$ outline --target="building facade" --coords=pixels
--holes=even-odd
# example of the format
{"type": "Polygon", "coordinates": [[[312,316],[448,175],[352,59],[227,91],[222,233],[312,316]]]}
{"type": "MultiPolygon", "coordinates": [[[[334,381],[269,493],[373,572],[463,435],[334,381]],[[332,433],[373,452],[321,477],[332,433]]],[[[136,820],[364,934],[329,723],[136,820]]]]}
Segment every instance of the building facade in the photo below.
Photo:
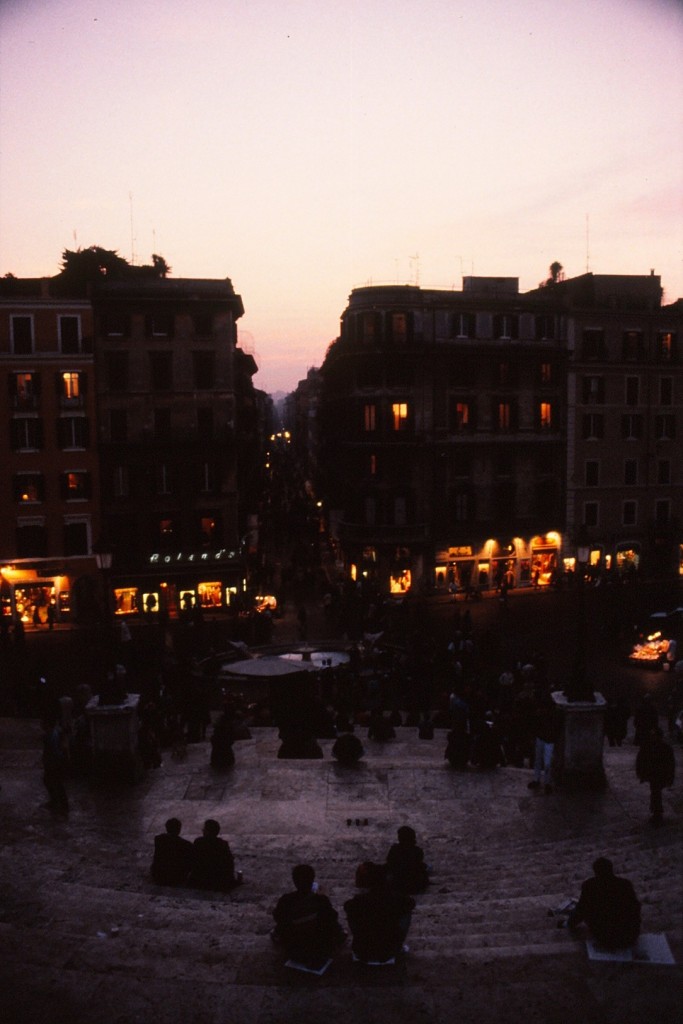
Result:
{"type": "MultiPolygon", "coordinates": [[[[21,619],[24,623],[47,624],[70,618],[78,608],[78,581],[90,570],[92,545],[100,530],[99,478],[92,306],[88,300],[58,298],[49,281],[4,279],[0,283],[0,410],[0,591],[3,618],[21,619]]],[[[86,612],[87,595],[81,591],[81,612],[86,612]]]]}
{"type": "Polygon", "coordinates": [[[515,278],[465,278],[460,293],[396,286],[354,289],[341,319],[341,335],[330,347],[322,367],[320,491],[325,500],[330,531],[342,551],[350,575],[374,578],[382,589],[400,592],[416,587],[471,587],[547,585],[575,569],[579,553],[598,571],[630,567],[628,552],[652,556],[666,533],[668,548],[659,561],[660,571],[677,571],[681,514],[681,465],[670,458],[668,484],[649,482],[648,513],[635,522],[621,495],[630,436],[621,436],[633,411],[625,399],[651,402],[654,388],[671,400],[665,411],[647,407],[653,444],[658,432],[675,430],[681,407],[681,373],[675,352],[681,314],[661,309],[659,279],[587,276],[520,294],[515,278]],[[609,349],[614,423],[602,454],[588,448],[581,389],[588,387],[582,338],[610,321],[609,335],[620,338],[609,349]],[[634,394],[634,365],[623,358],[623,334],[634,329],[653,341],[638,365],[642,381],[634,394]],[[673,354],[666,373],[657,362],[666,343],[673,354]],[[599,461],[597,486],[593,470],[584,464],[599,461]]]}

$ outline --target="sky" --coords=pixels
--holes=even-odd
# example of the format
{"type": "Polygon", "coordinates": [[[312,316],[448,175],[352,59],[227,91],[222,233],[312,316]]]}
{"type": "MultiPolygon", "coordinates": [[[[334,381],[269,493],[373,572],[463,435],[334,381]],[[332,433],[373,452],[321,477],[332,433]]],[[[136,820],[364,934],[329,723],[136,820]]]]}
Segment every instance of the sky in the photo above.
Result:
{"type": "Polygon", "coordinates": [[[568,277],[583,273],[661,274],[667,303],[683,295],[683,2],[674,0],[192,0],[0,0],[0,275],[49,276],[59,272],[63,250],[99,245],[140,264],[162,254],[176,277],[230,278],[245,304],[239,343],[257,357],[256,386],[268,392],[292,391],[311,367],[321,365],[352,289],[363,284],[406,283],[460,290],[463,274],[519,277],[521,291],[537,286],[557,259],[568,277]]]}

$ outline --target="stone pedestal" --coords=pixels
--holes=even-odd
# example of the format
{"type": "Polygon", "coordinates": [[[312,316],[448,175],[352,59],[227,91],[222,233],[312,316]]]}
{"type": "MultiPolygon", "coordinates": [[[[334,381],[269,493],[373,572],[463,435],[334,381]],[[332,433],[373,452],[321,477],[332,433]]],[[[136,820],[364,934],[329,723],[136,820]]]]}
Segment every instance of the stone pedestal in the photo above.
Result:
{"type": "Polygon", "coordinates": [[[562,721],[561,733],[555,746],[552,772],[554,781],[558,787],[574,790],[597,790],[605,787],[606,781],[603,763],[604,729],[604,717],[607,701],[598,693],[594,693],[594,702],[568,701],[563,692],[559,691],[551,695],[561,715],[562,721]]]}
{"type": "Polygon", "coordinates": [[[139,694],[128,694],[121,704],[100,704],[98,696],[93,697],[86,706],[86,714],[88,718],[93,759],[93,771],[99,777],[107,781],[135,782],[144,776],[144,769],[138,750],[138,734],[139,730],[138,709],[140,698],[139,694]]]}

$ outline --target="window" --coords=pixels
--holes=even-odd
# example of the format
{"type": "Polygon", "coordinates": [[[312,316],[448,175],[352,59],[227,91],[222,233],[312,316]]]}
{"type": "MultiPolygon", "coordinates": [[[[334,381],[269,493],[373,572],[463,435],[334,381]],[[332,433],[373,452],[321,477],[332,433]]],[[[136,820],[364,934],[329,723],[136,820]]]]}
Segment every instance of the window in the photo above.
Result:
{"type": "Polygon", "coordinates": [[[213,409],[209,407],[203,408],[197,408],[197,433],[200,438],[204,440],[209,440],[213,438],[214,430],[214,424],[213,409]]]}
{"type": "Polygon", "coordinates": [[[374,497],[366,497],[364,501],[365,521],[366,525],[374,525],[376,521],[376,501],[374,497]]]}
{"type": "Polygon", "coordinates": [[[516,368],[511,365],[508,361],[501,361],[498,363],[496,380],[497,385],[510,386],[515,384],[517,379],[516,368]]]}
{"type": "Polygon", "coordinates": [[[625,403],[629,406],[638,406],[639,402],[639,378],[635,376],[627,376],[625,383],[625,403]]]}
{"type": "Polygon", "coordinates": [[[515,314],[496,314],[493,319],[493,325],[494,337],[498,339],[514,339],[518,338],[519,317],[515,314]]]}
{"type": "Polygon", "coordinates": [[[33,320],[32,316],[13,315],[10,318],[12,349],[13,354],[29,354],[33,352],[33,320]]]}
{"type": "Polygon", "coordinates": [[[669,485],[671,482],[671,462],[667,459],[660,459],[657,463],[657,483],[660,485],[669,485]]]}
{"type": "Polygon", "coordinates": [[[169,440],[171,429],[171,410],[167,408],[154,409],[153,416],[154,428],[154,436],[156,440],[169,440]]]}
{"type": "Polygon", "coordinates": [[[542,362],[539,367],[539,380],[542,385],[548,385],[553,383],[555,374],[553,364],[549,362],[542,362]]]}
{"type": "Polygon", "coordinates": [[[107,386],[110,391],[117,392],[124,392],[128,390],[129,374],[129,361],[127,352],[107,352],[105,355],[106,377],[107,386]]]}
{"type": "Polygon", "coordinates": [[[61,449],[83,449],[87,448],[89,439],[89,424],[87,419],[82,416],[75,416],[73,417],[62,417],[57,422],[57,428],[58,442],[61,449]]]}
{"type": "Polygon", "coordinates": [[[174,320],[173,315],[165,313],[156,313],[149,317],[146,322],[148,334],[154,337],[172,337],[174,332],[174,320]]]}
{"type": "Polygon", "coordinates": [[[85,374],[78,371],[69,371],[57,374],[57,387],[61,406],[79,406],[82,404],[85,387],[85,374]]]}
{"type": "Polygon", "coordinates": [[[156,465],[156,493],[160,495],[167,495],[172,493],[170,468],[169,470],[168,464],[163,463],[156,465]]]}
{"type": "Polygon", "coordinates": [[[638,477],[638,464],[636,459],[628,459],[624,461],[624,485],[629,486],[633,486],[637,485],[638,477]]]}
{"type": "Polygon", "coordinates": [[[110,441],[120,443],[128,441],[128,419],[127,410],[123,409],[112,409],[109,414],[110,434],[110,441]]]}
{"type": "Polygon", "coordinates": [[[583,525],[587,527],[593,527],[598,526],[599,518],[599,502],[590,501],[584,503],[583,525]]]}
{"type": "Polygon", "coordinates": [[[106,313],[103,322],[104,333],[108,336],[114,337],[127,335],[129,330],[128,317],[123,314],[112,313],[106,313]]]}
{"type": "Polygon", "coordinates": [[[19,372],[10,375],[8,382],[11,404],[16,409],[36,409],[40,393],[40,375],[33,372],[19,372]]]}
{"type": "Polygon", "coordinates": [[[500,430],[509,430],[511,426],[511,407],[509,402],[498,402],[497,407],[497,428],[500,430]]]}
{"type": "Polygon", "coordinates": [[[541,431],[550,431],[553,427],[553,415],[552,404],[549,402],[541,402],[539,405],[539,425],[541,431]]]}
{"type": "Polygon", "coordinates": [[[13,476],[13,489],[14,501],[20,504],[30,504],[44,501],[44,479],[42,474],[38,473],[20,473],[13,476]]]}
{"type": "Polygon", "coordinates": [[[367,432],[373,432],[376,430],[377,408],[374,403],[366,403],[363,408],[363,418],[364,430],[367,432]]]}
{"type": "Polygon", "coordinates": [[[467,431],[472,428],[472,412],[470,403],[468,401],[458,400],[451,398],[449,405],[449,433],[457,433],[467,431]]]}
{"type": "Polygon", "coordinates": [[[673,404],[673,378],[669,377],[660,378],[660,396],[659,394],[660,405],[666,406],[673,404]]]}
{"type": "Polygon", "coordinates": [[[392,403],[392,427],[394,431],[401,431],[406,429],[408,422],[408,405],[404,402],[392,403]]]}
{"type": "Polygon", "coordinates": [[[168,351],[161,352],[149,352],[150,366],[151,386],[154,391],[168,391],[172,390],[173,383],[172,360],[172,353],[168,351]]]}
{"type": "Polygon", "coordinates": [[[633,500],[628,500],[623,502],[622,507],[622,525],[627,526],[635,526],[637,522],[637,502],[633,500]]]}
{"type": "Polygon", "coordinates": [[[676,433],[676,419],[674,414],[660,414],[655,417],[655,436],[657,440],[671,440],[675,439],[676,433]]]}
{"type": "Polygon", "coordinates": [[[377,462],[377,457],[375,453],[369,455],[369,475],[374,477],[377,476],[378,471],[377,462]]]}
{"type": "Polygon", "coordinates": [[[599,329],[588,328],[583,330],[582,343],[582,359],[589,361],[593,361],[605,358],[606,351],[605,348],[604,329],[599,329]]]}
{"type": "Polygon", "coordinates": [[[676,361],[677,353],[676,336],[674,332],[667,331],[657,333],[657,347],[656,356],[659,362],[672,362],[676,361]]]}
{"type": "Polygon", "coordinates": [[[398,496],[394,498],[394,524],[398,526],[406,525],[407,521],[407,504],[405,496],[398,496]]]}
{"type": "Polygon", "coordinates": [[[124,465],[119,465],[114,467],[113,476],[113,493],[115,498],[124,498],[128,497],[130,493],[129,474],[128,466],[124,465]]]}
{"type": "Polygon", "coordinates": [[[500,398],[494,399],[493,408],[493,419],[494,429],[500,432],[505,432],[517,430],[517,412],[515,402],[509,399],[500,398]]]}
{"type": "Polygon", "coordinates": [[[630,330],[624,332],[622,338],[622,356],[624,361],[629,362],[637,362],[643,360],[645,355],[645,351],[643,339],[643,332],[639,330],[630,330]]]}
{"type": "Polygon", "coordinates": [[[192,354],[193,361],[194,383],[195,388],[199,390],[209,390],[213,388],[215,380],[215,353],[212,351],[194,351],[192,354]]]}
{"type": "Polygon", "coordinates": [[[466,338],[474,338],[476,334],[476,322],[474,314],[470,313],[454,313],[451,318],[451,337],[466,338]]]}
{"type": "Polygon", "coordinates": [[[58,316],[58,328],[61,353],[72,354],[78,353],[81,349],[80,324],[80,318],[77,316],[58,316]]]}
{"type": "Polygon", "coordinates": [[[407,315],[404,313],[391,313],[391,330],[393,343],[404,343],[407,338],[407,315]]]}
{"type": "Polygon", "coordinates": [[[371,343],[375,341],[377,334],[377,316],[373,313],[364,313],[362,317],[362,339],[364,343],[371,343]]]}
{"type": "Polygon", "coordinates": [[[658,525],[668,524],[671,517],[671,503],[669,499],[661,499],[656,501],[655,506],[655,520],[658,525]]]}
{"type": "Polygon", "coordinates": [[[641,438],[643,429],[643,419],[642,414],[624,414],[621,418],[621,434],[622,438],[632,440],[641,438]]]}
{"type": "Polygon", "coordinates": [[[605,379],[601,376],[584,376],[582,379],[582,398],[583,404],[603,404],[605,401],[605,379]]]}
{"type": "Polygon", "coordinates": [[[589,413],[582,416],[582,435],[583,439],[600,439],[604,437],[604,416],[601,414],[589,413]]]}
{"type": "Polygon", "coordinates": [[[166,550],[173,544],[174,534],[174,521],[169,518],[164,518],[159,521],[159,536],[160,546],[166,550]]]}
{"type": "Polygon", "coordinates": [[[11,420],[11,441],[13,450],[17,451],[36,450],[40,450],[43,446],[43,427],[42,420],[36,418],[22,417],[11,420]]]}
{"type": "Polygon", "coordinates": [[[90,474],[85,471],[69,471],[61,475],[61,488],[62,498],[67,501],[82,500],[87,500],[90,496],[90,474]]]}
{"type": "Polygon", "coordinates": [[[600,465],[597,460],[590,460],[585,462],[585,485],[588,487],[595,487],[599,485],[599,471],[600,465]]]}
{"type": "Polygon", "coordinates": [[[212,464],[208,462],[204,462],[200,467],[199,491],[203,493],[213,493],[215,489],[215,476],[212,464]]]}
{"type": "Polygon", "coordinates": [[[47,531],[43,522],[20,522],[17,529],[17,554],[19,558],[47,557],[47,531]]]}
{"type": "Polygon", "coordinates": [[[553,316],[549,315],[538,315],[535,319],[535,337],[539,340],[553,340],[555,337],[555,320],[553,316]]]}
{"type": "Polygon", "coordinates": [[[66,521],[64,528],[64,549],[67,556],[87,555],[89,551],[88,534],[88,523],[85,521],[66,521]]]}

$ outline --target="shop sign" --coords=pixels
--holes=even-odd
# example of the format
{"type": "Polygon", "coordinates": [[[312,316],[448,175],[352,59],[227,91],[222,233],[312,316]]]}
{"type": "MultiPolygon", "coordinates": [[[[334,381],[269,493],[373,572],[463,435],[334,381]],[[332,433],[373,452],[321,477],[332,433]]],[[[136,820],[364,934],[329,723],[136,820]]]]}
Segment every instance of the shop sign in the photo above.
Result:
{"type": "Polygon", "coordinates": [[[149,563],[153,565],[194,564],[203,564],[234,560],[238,557],[237,552],[225,549],[221,549],[215,552],[179,552],[172,554],[152,553],[149,558],[149,563]]]}
{"type": "Polygon", "coordinates": [[[467,546],[452,547],[448,549],[449,556],[450,558],[465,557],[472,557],[472,546],[467,545],[467,546]]]}

